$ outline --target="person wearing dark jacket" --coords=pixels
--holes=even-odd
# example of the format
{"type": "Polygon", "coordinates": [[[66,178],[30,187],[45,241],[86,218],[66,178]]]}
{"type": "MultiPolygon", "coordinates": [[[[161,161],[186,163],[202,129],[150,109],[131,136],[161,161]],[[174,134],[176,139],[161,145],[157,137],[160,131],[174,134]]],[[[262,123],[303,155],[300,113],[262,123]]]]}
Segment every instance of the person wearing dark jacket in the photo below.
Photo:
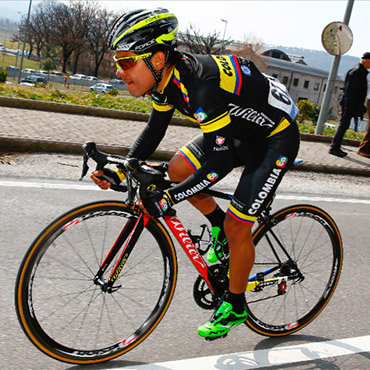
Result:
{"type": "Polygon", "coordinates": [[[366,111],[364,104],[367,93],[368,84],[367,79],[368,69],[370,69],[370,52],[363,53],[363,55],[359,64],[350,69],[347,73],[345,79],[342,97],[340,101],[341,109],[339,124],[331,144],[329,152],[331,154],[340,157],[344,157],[348,154],[342,150],[341,146],[344,135],[350,124],[351,118],[356,117],[362,118],[366,111]]]}

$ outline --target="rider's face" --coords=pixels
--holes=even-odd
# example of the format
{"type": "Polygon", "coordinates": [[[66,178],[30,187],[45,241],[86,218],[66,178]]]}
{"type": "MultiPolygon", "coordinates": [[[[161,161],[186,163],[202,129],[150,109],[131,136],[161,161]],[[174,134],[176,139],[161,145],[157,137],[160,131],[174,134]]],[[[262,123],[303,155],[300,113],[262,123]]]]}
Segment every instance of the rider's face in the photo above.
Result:
{"type": "MultiPolygon", "coordinates": [[[[137,97],[141,96],[151,89],[155,83],[155,80],[153,74],[147,66],[144,60],[138,60],[135,65],[131,68],[127,70],[117,69],[116,75],[124,81],[127,85],[127,89],[132,96],[137,97]]],[[[135,56],[136,54],[132,52],[116,51],[116,57],[119,58],[130,56],[135,56]]]]}

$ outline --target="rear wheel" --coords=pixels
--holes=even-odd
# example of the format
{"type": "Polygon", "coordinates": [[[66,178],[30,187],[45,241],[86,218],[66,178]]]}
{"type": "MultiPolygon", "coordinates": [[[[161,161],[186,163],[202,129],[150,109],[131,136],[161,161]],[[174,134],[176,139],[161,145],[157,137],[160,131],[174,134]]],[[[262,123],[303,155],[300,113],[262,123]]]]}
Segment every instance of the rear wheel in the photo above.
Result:
{"type": "Polygon", "coordinates": [[[342,265],[343,253],[341,236],[335,223],[329,215],[318,207],[307,205],[298,205],[285,208],[275,213],[268,226],[262,223],[254,233],[254,239],[256,256],[255,263],[250,276],[261,281],[261,272],[272,271],[264,277],[265,282],[255,289],[246,293],[247,308],[249,315],[246,324],[254,331],[265,336],[281,336],[290,334],[303,328],[315,319],[330,300],[338,282],[342,265]],[[270,227],[293,260],[288,259],[271,234],[270,227]],[[278,265],[274,250],[282,263],[278,265]],[[289,279],[280,279],[287,276],[289,279]],[[277,276],[281,278],[276,281],[277,276]]]}
{"type": "MultiPolygon", "coordinates": [[[[177,264],[174,246],[166,230],[159,221],[151,219],[142,232],[131,253],[122,268],[112,293],[104,292],[102,288],[94,283],[94,277],[109,251],[128,219],[139,217],[136,211],[120,202],[98,202],[79,207],[63,215],[48,226],[34,241],[23,260],[17,277],[15,302],[19,321],[25,333],[34,345],[48,355],[58,360],[79,364],[95,363],[105,361],[121,355],[134,348],[150,334],[158,324],[167,310],[172,299],[175,287],[177,274],[177,264]]],[[[117,260],[113,261],[102,278],[107,280],[117,260]]]]}

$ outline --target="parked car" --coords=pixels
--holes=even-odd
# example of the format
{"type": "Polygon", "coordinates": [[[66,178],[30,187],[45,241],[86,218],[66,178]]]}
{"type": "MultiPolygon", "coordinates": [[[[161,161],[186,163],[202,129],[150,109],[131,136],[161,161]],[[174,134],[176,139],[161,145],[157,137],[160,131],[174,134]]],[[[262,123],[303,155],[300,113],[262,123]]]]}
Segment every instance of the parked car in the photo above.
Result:
{"type": "Polygon", "coordinates": [[[91,87],[90,86],[90,91],[97,93],[101,93],[104,94],[108,93],[113,90],[113,86],[109,84],[101,83],[99,83],[95,85],[91,87]]]}
{"type": "Polygon", "coordinates": [[[75,74],[69,77],[70,79],[81,80],[86,80],[87,78],[87,76],[82,74],[75,74]]]}
{"type": "Polygon", "coordinates": [[[52,71],[51,70],[50,75],[57,76],[63,76],[62,72],[56,71],[52,71]]]}
{"type": "Polygon", "coordinates": [[[46,78],[40,76],[32,75],[31,76],[27,76],[21,80],[20,85],[29,86],[34,86],[38,84],[45,83],[47,82],[46,78]]]}
{"type": "Polygon", "coordinates": [[[28,68],[29,69],[25,69],[21,72],[26,73],[35,74],[36,72],[36,70],[28,68]]]}
{"type": "Polygon", "coordinates": [[[14,66],[7,66],[6,69],[6,71],[19,71],[19,68],[14,66]]]}
{"type": "Polygon", "coordinates": [[[37,72],[36,70],[36,74],[43,76],[47,76],[50,74],[46,71],[42,70],[38,70],[37,72]]]}
{"type": "Polygon", "coordinates": [[[87,80],[90,81],[98,81],[98,78],[94,76],[87,76],[87,80]]]}
{"type": "Polygon", "coordinates": [[[118,79],[113,79],[109,81],[109,83],[114,84],[124,84],[124,82],[122,80],[118,79]]]}

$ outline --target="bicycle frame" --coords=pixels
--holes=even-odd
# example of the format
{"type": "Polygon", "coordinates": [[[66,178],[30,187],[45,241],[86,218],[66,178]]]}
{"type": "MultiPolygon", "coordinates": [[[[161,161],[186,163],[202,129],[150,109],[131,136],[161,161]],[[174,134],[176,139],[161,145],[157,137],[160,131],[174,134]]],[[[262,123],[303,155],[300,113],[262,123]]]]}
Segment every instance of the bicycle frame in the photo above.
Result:
{"type": "MultiPolygon", "coordinates": [[[[121,286],[113,286],[124,266],[135,244],[141,233],[150,219],[150,216],[143,212],[140,212],[138,218],[127,221],[118,237],[108,253],[94,278],[94,283],[102,288],[106,292],[111,293],[117,290],[121,286]],[[104,282],[101,278],[108,267],[122,247],[121,253],[115,265],[108,281],[104,282]]],[[[206,282],[214,294],[221,296],[226,287],[217,281],[209,270],[206,264],[180,220],[175,216],[165,216],[164,220],[168,227],[171,231],[196,269],[206,282]]]]}
{"type": "MultiPolygon", "coordinates": [[[[116,281],[137,241],[150,219],[149,215],[141,211],[136,219],[132,219],[128,220],[104,260],[94,279],[95,284],[100,286],[105,292],[112,293],[121,287],[119,286],[114,286],[114,282],[116,281]],[[121,253],[115,265],[108,281],[104,282],[101,278],[108,267],[122,247],[121,253]]],[[[228,287],[227,282],[221,283],[216,279],[196,247],[190,236],[177,216],[164,216],[164,221],[188,257],[195,268],[206,282],[213,294],[219,298],[228,287]]],[[[279,264],[273,268],[268,269],[250,277],[245,291],[250,291],[259,287],[283,283],[290,279],[288,276],[280,276],[265,280],[265,276],[278,270],[282,264],[275,251],[272,243],[269,243],[272,250],[276,257],[279,264]]],[[[290,256],[271,229],[269,228],[273,238],[277,241],[279,246],[287,256],[289,260],[293,262],[290,256]]],[[[225,198],[230,196],[216,191],[212,191],[213,195],[221,196],[225,198]]],[[[268,221],[265,219],[261,221],[268,225],[268,221]]]]}
{"type": "MultiPolygon", "coordinates": [[[[96,275],[94,280],[95,284],[100,286],[103,290],[109,293],[113,292],[119,288],[113,286],[125,264],[137,240],[150,218],[146,213],[140,211],[138,217],[135,221],[132,219],[128,221],[114,243],[96,275]],[[110,276],[108,282],[104,282],[101,278],[108,267],[123,245],[123,249],[110,276]]],[[[220,297],[227,288],[228,282],[220,283],[213,275],[211,271],[194,244],[192,239],[187,232],[179,219],[175,216],[169,216],[165,215],[164,220],[167,225],[196,269],[216,296],[220,297]]],[[[266,280],[264,278],[266,275],[278,270],[283,265],[269,239],[267,237],[269,245],[279,264],[275,267],[259,273],[249,278],[246,291],[261,288],[265,285],[279,284],[289,279],[288,276],[281,276],[266,280]]],[[[89,157],[93,158],[98,164],[97,169],[102,168],[108,163],[113,163],[128,166],[123,159],[108,156],[96,150],[96,143],[86,143],[84,146],[85,152],[83,170],[81,178],[87,173],[87,161],[89,157]]],[[[272,199],[260,218],[260,222],[266,225],[272,237],[283,251],[292,265],[294,265],[294,261],[269,226],[270,220],[269,212],[271,208],[272,199]]],[[[207,189],[201,193],[221,199],[231,200],[232,195],[215,190],[207,189]]],[[[133,197],[130,170],[127,173],[127,182],[130,185],[119,190],[120,187],[111,187],[115,190],[124,191],[129,191],[129,198],[132,205],[133,197]]],[[[164,180],[168,186],[173,185],[172,181],[164,180]]],[[[301,273],[297,270],[295,276],[301,277],[301,273]]]]}

